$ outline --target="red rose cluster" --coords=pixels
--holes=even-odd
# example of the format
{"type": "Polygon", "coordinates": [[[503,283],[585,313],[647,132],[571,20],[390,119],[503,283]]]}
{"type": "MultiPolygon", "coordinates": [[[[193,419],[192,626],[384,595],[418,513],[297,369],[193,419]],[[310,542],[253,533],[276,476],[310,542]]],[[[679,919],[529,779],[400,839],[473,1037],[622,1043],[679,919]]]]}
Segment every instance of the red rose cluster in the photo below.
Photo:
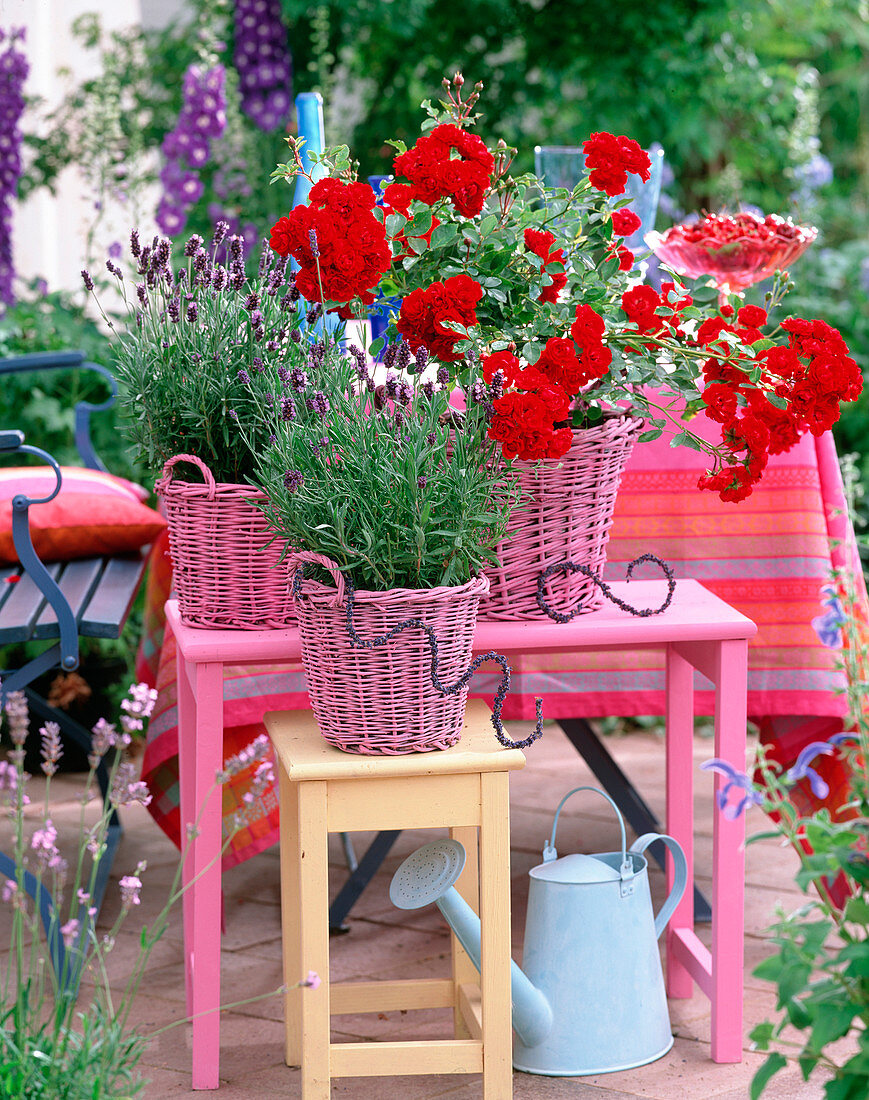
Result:
{"type": "Polygon", "coordinates": [[[762,339],[761,326],[767,322],[766,310],[750,304],[739,309],[734,322],[732,306],[723,308],[721,317],[710,318],[699,327],[696,343],[724,356],[731,352],[731,362],[713,354],[703,366],[707,385],[701,395],[706,407],[706,415],[722,425],[722,438],[734,455],[733,461],[699,479],[698,488],[718,491],[723,500],[738,501],[748,496],[764,470],[770,455],[790,450],[807,430],[820,436],[838,420],[840,401],[856,399],[862,391],[862,374],[838,331],[822,321],[793,318],[781,323],[789,342],[759,351],[750,362],[761,369],[759,384],[787,402],[786,408],[775,407],[732,360],[732,346],[720,339],[723,332],[731,333],[749,347],[762,339]]]}
{"type": "Polygon", "coordinates": [[[529,460],[561,458],[572,446],[572,432],[568,426],[556,426],[569,418],[570,401],[587,383],[603,376],[609,368],[612,353],[603,345],[604,321],[590,306],[580,305],[570,330],[572,338],[550,337],[536,363],[523,368],[518,358],[508,351],[495,352],[481,360],[484,379],[491,385],[497,372],[501,373],[501,387],[510,390],[493,400],[494,412],[489,429],[489,438],[500,442],[505,457],[529,460]]]}
{"type": "Polygon", "coordinates": [[[271,230],[270,247],[281,256],[291,255],[300,266],[294,281],[302,296],[309,301],[319,301],[322,295],[329,301],[344,303],[358,297],[366,304],[371,304],[375,297],[373,291],[393,259],[383,226],[373,214],[375,199],[372,188],[366,183],[345,183],[332,177],[314,183],[310,191],[308,204],[295,207],[287,217],[281,217],[271,230]],[[319,277],[315,249],[319,258],[319,277]]]}
{"type": "Polygon", "coordinates": [[[565,264],[566,260],[564,249],[551,250],[556,238],[551,232],[532,228],[524,230],[524,241],[526,249],[541,260],[541,274],[550,276],[552,282],[543,289],[537,300],[541,302],[557,303],[559,293],[567,283],[567,275],[562,272],[548,272],[547,267],[551,264],[565,264]]]}
{"type": "Polygon", "coordinates": [[[582,145],[591,185],[613,197],[625,194],[628,172],[640,175],[645,183],[650,179],[651,162],[647,154],[637,142],[624,136],[616,136],[606,132],[593,133],[582,145]]]}
{"type": "MultiPolygon", "coordinates": [[[[638,332],[657,337],[682,335],[680,312],[692,304],[692,297],[685,293],[680,299],[674,282],[662,282],[660,292],[656,292],[653,287],[646,284],[637,285],[624,293],[621,299],[621,306],[628,319],[636,324],[638,332]]],[[[644,345],[650,350],[654,350],[656,343],[652,340],[644,345]]],[[[626,352],[636,352],[635,348],[625,347],[626,352]]]]}
{"type": "MultiPolygon", "coordinates": [[[[414,256],[418,254],[411,244],[408,238],[414,240],[413,225],[413,218],[410,212],[410,205],[414,197],[413,188],[408,184],[392,183],[385,188],[383,195],[383,206],[386,216],[399,213],[408,221],[404,229],[392,238],[393,243],[399,246],[400,250],[395,256],[395,260],[399,261],[409,256],[414,256]]],[[[441,224],[439,218],[433,217],[429,230],[424,234],[416,236],[416,240],[425,240],[426,245],[430,245],[432,233],[437,226],[441,224]]]]}
{"type": "Polygon", "coordinates": [[[477,323],[476,306],[483,295],[482,286],[463,272],[442,282],[435,282],[425,289],[417,288],[402,300],[396,329],[414,352],[420,347],[425,347],[432,356],[445,363],[457,361],[460,357],[455,351],[455,344],[464,338],[461,334],[446,326],[445,322],[459,323],[467,329],[477,323]]]}
{"type": "Polygon", "coordinates": [[[472,217],[480,213],[491,184],[491,176],[494,169],[494,158],[480,137],[451,124],[442,124],[418,139],[414,146],[394,159],[394,172],[409,180],[413,198],[431,206],[442,198],[450,198],[456,211],[464,217],[472,217]]]}

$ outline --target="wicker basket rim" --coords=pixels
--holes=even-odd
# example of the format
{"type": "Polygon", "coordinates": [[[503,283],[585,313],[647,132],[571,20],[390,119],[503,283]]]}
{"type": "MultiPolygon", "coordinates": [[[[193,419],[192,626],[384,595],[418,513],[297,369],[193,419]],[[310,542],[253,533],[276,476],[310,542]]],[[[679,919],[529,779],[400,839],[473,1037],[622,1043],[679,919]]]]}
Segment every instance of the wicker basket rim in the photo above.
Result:
{"type": "MultiPolygon", "coordinates": [[[[458,596],[484,596],[489,592],[490,584],[488,577],[483,573],[460,585],[449,585],[430,588],[394,588],[383,591],[360,589],[354,592],[355,603],[364,603],[369,606],[384,605],[394,605],[402,601],[412,600],[418,603],[434,603],[458,596]]],[[[307,577],[302,583],[302,594],[317,605],[335,607],[336,588],[307,577]]]]}
{"type": "MultiPolygon", "coordinates": [[[[208,496],[208,487],[202,483],[188,482],[176,479],[163,485],[164,479],[160,478],[155,484],[155,492],[161,496],[208,496]]],[[[235,483],[215,482],[215,495],[240,495],[252,500],[268,500],[267,494],[261,489],[255,486],[235,483]]]]}

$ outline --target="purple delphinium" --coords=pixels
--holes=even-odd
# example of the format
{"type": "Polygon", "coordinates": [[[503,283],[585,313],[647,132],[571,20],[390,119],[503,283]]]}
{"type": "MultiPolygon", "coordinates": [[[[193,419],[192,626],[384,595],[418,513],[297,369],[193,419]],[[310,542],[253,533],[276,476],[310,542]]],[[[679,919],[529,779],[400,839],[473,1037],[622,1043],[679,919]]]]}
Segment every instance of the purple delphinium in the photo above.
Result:
{"type": "Polygon", "coordinates": [[[287,29],[281,18],[281,0],[235,0],[235,33],[234,64],[239,76],[242,109],[260,129],[266,132],[274,132],[286,123],[289,117],[292,100],[292,65],[287,43],[287,29]]]}
{"type": "Polygon", "coordinates": [[[14,274],[12,247],[12,203],[15,198],[22,166],[20,153],[22,137],[19,122],[25,106],[23,86],[29,71],[29,64],[24,54],[16,48],[16,42],[24,39],[25,30],[21,28],[6,32],[0,29],[0,43],[7,41],[7,46],[0,55],[0,303],[8,305],[14,302],[13,282],[14,274]]]}
{"type": "Polygon", "coordinates": [[[188,210],[200,199],[204,188],[197,171],[210,160],[211,150],[210,142],[222,136],[226,125],[225,70],[221,64],[207,69],[193,63],[186,71],[183,82],[183,104],[175,128],[166,135],[161,146],[165,162],[160,174],[163,192],[156,216],[157,225],[166,236],[174,237],[182,232],[186,223],[188,210]]]}
{"type": "Polygon", "coordinates": [[[726,761],[714,757],[700,765],[701,770],[711,770],[726,776],[727,781],[717,793],[716,798],[719,809],[728,820],[733,820],[738,817],[751,805],[762,805],[763,797],[755,788],[751,778],[745,773],[739,771],[726,761]],[[743,793],[739,801],[735,803],[728,800],[730,791],[734,789],[743,793]]]}

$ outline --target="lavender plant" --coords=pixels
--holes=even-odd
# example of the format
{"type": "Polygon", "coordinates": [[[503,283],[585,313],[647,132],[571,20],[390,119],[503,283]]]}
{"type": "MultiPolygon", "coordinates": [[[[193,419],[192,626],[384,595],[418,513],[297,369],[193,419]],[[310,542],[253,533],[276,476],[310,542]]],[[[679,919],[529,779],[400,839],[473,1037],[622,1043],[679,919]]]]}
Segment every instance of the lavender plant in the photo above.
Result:
{"type": "MultiPolygon", "coordinates": [[[[0,803],[8,823],[0,849],[11,846],[16,869],[0,889],[1,918],[10,925],[10,950],[0,957],[0,1095],[6,1100],[124,1100],[140,1094],[146,1083],[138,1071],[139,1062],[152,1036],[137,1033],[130,1014],[154,947],[167,929],[171,909],[182,896],[181,869],[187,851],[183,851],[165,904],[151,924],[139,932],[140,952],[122,991],[110,985],[111,954],[123,926],[140,902],[147,866],[144,860],[118,881],[120,912],[108,928],[100,927],[93,898],[100,865],[105,856],[110,813],[135,802],[147,806],[151,796],[123,754],[133,733],[140,732],[154,705],[156,692],[143,684],[133,685],[121,707],[120,728],[102,719],[95,725],[76,838],[64,837],[51,815],[52,779],[62,752],[58,726],[49,721],[39,730],[45,787],[41,807],[31,803],[23,762],[30,721],[23,693],[9,693],[4,709],[13,748],[0,764],[0,803]],[[116,753],[110,769],[110,798],[94,820],[87,807],[97,798],[96,769],[105,755],[116,753]],[[83,978],[89,983],[87,995],[78,995],[83,978]]],[[[243,773],[250,777],[243,808],[235,815],[230,833],[248,826],[247,810],[275,783],[269,741],[264,733],[227,761],[215,780],[220,785],[243,773]]],[[[317,973],[309,972],[295,984],[315,989],[320,983],[317,973]]],[[[196,835],[197,823],[187,824],[188,841],[196,835]]]]}
{"type": "MultiPolygon", "coordinates": [[[[255,448],[265,442],[254,414],[250,382],[269,368],[305,362],[301,333],[308,310],[287,278],[286,262],[264,248],[257,272],[248,278],[243,257],[244,239],[238,235],[228,236],[226,223],[219,223],[208,246],[195,234],[185,244],[183,265],[172,271],[170,240],[162,238],[143,245],[134,229],[129,242],[139,281],[128,284],[119,266],[109,259],[107,266],[127,307],[128,325],[122,332],[104,312],[103,316],[114,337],[114,367],[119,386],[119,401],[128,418],[139,461],[156,473],[170,456],[180,453],[194,454],[207,464],[218,481],[244,483],[254,467],[245,439],[255,448]],[[233,418],[248,426],[243,440],[233,418]]],[[[84,270],[85,287],[94,293],[94,279],[84,270]]]]}
{"type": "Polygon", "coordinates": [[[413,360],[407,343],[393,343],[386,349],[383,380],[377,385],[361,349],[351,344],[345,356],[334,336],[306,343],[306,360],[298,366],[277,368],[273,396],[250,387],[267,427],[269,442],[255,453],[255,477],[270,499],[265,511],[272,526],[288,544],[328,555],[360,589],[421,588],[464,583],[494,560],[494,547],[502,536],[517,493],[510,475],[498,460],[495,444],[486,437],[496,390],[480,381],[472,387],[465,412],[450,406],[447,371],[443,366],[433,375],[422,347],[413,360]]]}
{"type": "Polygon", "coordinates": [[[153,947],[165,929],[167,909],[142,938],[142,953],[126,990],[119,999],[109,986],[106,963],[118,934],[132,908],[139,904],[145,861],[120,880],[121,907],[110,929],[98,933],[93,898],[101,862],[105,857],[110,817],[115,808],[136,802],[147,805],[151,797],[123,756],[132,734],[150,714],[157,693],[142,684],[133,686],[121,709],[120,729],[102,719],[94,728],[89,770],[81,797],[77,848],[73,851],[63,843],[51,814],[51,784],[62,752],[58,725],[49,721],[40,729],[44,796],[40,809],[31,804],[23,762],[30,721],[24,695],[16,691],[7,696],[5,711],[13,749],[0,764],[0,804],[5,807],[15,866],[14,876],[5,878],[0,896],[11,918],[10,949],[0,967],[0,1093],[3,1097],[84,1100],[137,1095],[143,1086],[134,1073],[145,1043],[129,1026],[129,1009],[153,947]],[[110,770],[110,800],[93,822],[87,806],[98,796],[96,769],[107,754],[115,754],[110,770]],[[95,986],[86,1006],[78,998],[79,984],[85,973],[95,986]]]}

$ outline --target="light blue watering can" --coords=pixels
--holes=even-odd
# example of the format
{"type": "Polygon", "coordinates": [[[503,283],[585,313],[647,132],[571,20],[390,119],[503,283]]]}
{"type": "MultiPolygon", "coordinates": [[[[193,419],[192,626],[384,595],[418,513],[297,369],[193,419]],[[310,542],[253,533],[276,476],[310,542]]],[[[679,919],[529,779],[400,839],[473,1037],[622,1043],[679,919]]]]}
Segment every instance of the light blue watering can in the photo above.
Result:
{"type": "MultiPolygon", "coordinates": [[[[519,1070],[549,1076],[591,1075],[632,1068],[662,1057],[673,1044],[657,941],[683,895],[688,876],[684,853],[674,838],[654,833],[644,834],[627,850],[624,820],[610,797],[595,787],[577,787],[561,799],[555,814],[551,836],[543,851],[543,862],[531,869],[522,970],[511,962],[513,1027],[516,1034],[512,1064],[519,1070]],[[580,791],[592,791],[607,799],[617,814],[621,832],[620,852],[557,857],[555,838],[559,815],[568,798],[580,791]],[[657,916],[653,914],[644,849],[661,839],[672,852],[675,871],[673,888],[657,916]]],[[[442,840],[423,846],[402,863],[390,883],[390,898],[399,909],[416,909],[435,901],[477,969],[481,958],[480,920],[454,887],[465,861],[465,849],[455,840],[442,840]]]]}

